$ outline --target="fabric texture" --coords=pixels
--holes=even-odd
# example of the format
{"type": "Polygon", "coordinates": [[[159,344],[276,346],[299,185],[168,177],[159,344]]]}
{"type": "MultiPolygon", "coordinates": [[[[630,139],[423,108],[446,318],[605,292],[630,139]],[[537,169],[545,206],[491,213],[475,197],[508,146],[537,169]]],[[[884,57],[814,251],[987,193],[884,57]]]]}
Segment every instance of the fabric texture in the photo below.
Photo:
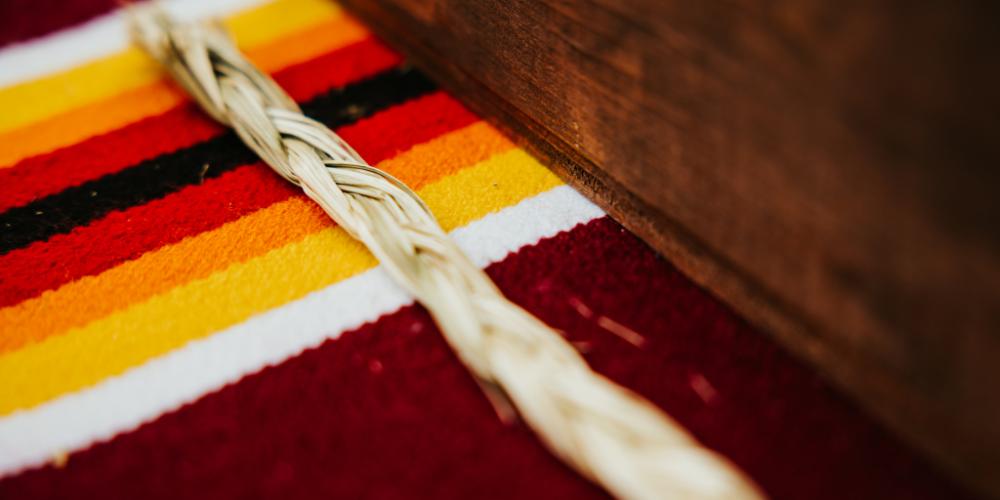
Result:
{"type": "Polygon", "coordinates": [[[115,0],[42,0],[8,0],[0,4],[0,47],[38,37],[57,30],[88,21],[115,8],[119,3],[115,0]],[[24,15],[34,10],[44,11],[46,15],[24,15]]]}
{"type": "MultiPolygon", "coordinates": [[[[293,187],[275,175],[234,137],[203,114],[144,55],[126,46],[113,2],[76,0],[59,15],[44,19],[31,7],[2,10],[0,49],[0,142],[0,494],[0,498],[147,497],[585,498],[606,494],[552,457],[524,424],[504,425],[422,308],[388,279],[371,256],[293,187]],[[37,68],[3,65],[38,57],[37,68]]],[[[707,446],[729,458],[774,498],[958,498],[970,496],[811,372],[721,304],[413,67],[335,5],[324,0],[280,0],[176,3],[171,7],[192,18],[229,12],[226,22],[243,48],[301,103],[306,113],[334,128],[369,161],[414,187],[466,252],[490,274],[508,297],[567,335],[598,371],[651,400],[707,446]]]]}

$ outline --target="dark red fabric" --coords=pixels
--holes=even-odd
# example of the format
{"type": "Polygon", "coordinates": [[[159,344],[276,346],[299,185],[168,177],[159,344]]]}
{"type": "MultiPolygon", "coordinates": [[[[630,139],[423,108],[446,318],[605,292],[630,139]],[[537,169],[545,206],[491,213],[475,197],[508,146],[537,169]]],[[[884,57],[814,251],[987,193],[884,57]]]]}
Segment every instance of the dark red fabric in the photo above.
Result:
{"type": "Polygon", "coordinates": [[[2,0],[0,4],[0,47],[13,43],[24,41],[79,24],[112,10],[123,2],[120,0],[2,0]],[[27,15],[31,13],[39,13],[36,15],[27,15]]]}
{"type": "MultiPolygon", "coordinates": [[[[213,228],[288,197],[297,191],[295,187],[282,180],[261,163],[239,168],[198,185],[190,186],[160,199],[121,211],[115,211],[92,223],[0,256],[0,267],[6,271],[0,278],[0,307],[14,304],[81,277],[95,274],[154,249],[213,228]]],[[[452,98],[441,92],[436,92],[383,111],[349,126],[339,128],[338,132],[370,162],[377,163],[415,145],[474,122],[477,118],[452,98]]]]}
{"type": "MultiPolygon", "coordinates": [[[[0,168],[0,211],[8,209],[120,170],[145,160],[189,146],[221,134],[223,129],[192,104],[188,103],[160,115],[146,118],[116,130],[49,153],[25,159],[9,168],[0,168]]],[[[273,77],[298,101],[308,100],[331,88],[339,87],[370,76],[399,64],[402,59],[375,39],[369,38],[322,56],[277,72],[273,77]]]]}
{"type": "MultiPolygon", "coordinates": [[[[423,309],[408,307],[274,367],[270,367],[109,442],[72,455],[64,469],[45,467],[0,482],[0,498],[60,498],[68,492],[83,498],[356,498],[594,498],[603,494],[555,460],[523,426],[506,427],[499,422],[467,372],[452,355],[423,309]]],[[[506,294],[547,322],[573,336],[596,369],[653,400],[709,446],[729,456],[777,499],[958,498],[966,494],[936,473],[818,379],[610,220],[601,219],[523,250],[488,270],[506,294]],[[638,349],[598,325],[602,315],[644,334],[647,344],[638,349]]]]}

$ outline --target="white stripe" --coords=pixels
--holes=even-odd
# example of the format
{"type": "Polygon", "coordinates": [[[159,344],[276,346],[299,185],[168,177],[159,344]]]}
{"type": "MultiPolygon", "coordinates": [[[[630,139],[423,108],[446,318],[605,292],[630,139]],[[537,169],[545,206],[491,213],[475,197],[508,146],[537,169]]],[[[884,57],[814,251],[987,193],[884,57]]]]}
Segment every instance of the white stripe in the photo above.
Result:
{"type": "MultiPolygon", "coordinates": [[[[279,363],[323,342],[411,303],[413,299],[393,283],[379,266],[368,271],[256,316],[204,339],[193,341],[180,348],[96,385],[29,409],[16,412],[0,419],[0,477],[34,466],[42,465],[58,454],[79,450],[129,430],[265,367],[279,363]]],[[[604,215],[600,209],[567,186],[559,186],[478,220],[450,233],[462,249],[481,267],[500,260],[520,248],[604,215]]]]}
{"type": "MultiPolygon", "coordinates": [[[[123,12],[118,9],[79,25],[55,32],[42,37],[0,49],[0,87],[13,85],[84,64],[125,50],[130,45],[125,25],[123,12]]],[[[266,0],[165,0],[160,3],[178,19],[193,20],[222,16],[249,8],[266,0]]]]}

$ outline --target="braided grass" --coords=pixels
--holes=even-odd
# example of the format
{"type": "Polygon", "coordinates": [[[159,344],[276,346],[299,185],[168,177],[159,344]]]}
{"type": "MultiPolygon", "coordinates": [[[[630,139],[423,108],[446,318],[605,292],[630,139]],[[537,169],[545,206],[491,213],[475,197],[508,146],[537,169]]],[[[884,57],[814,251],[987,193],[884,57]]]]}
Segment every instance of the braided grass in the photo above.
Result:
{"type": "Polygon", "coordinates": [[[625,498],[759,498],[757,488],[723,458],[700,445],[677,424],[639,396],[593,372],[579,354],[562,336],[505,298],[485,274],[467,258],[447,236],[424,203],[400,181],[366,163],[350,146],[325,126],[303,115],[292,99],[241,55],[222,28],[214,24],[177,24],[154,5],[130,8],[132,37],[170,72],[211,117],[234,129],[241,139],[285,179],[299,186],[347,232],[365,244],[389,273],[430,311],[450,345],[495,402],[510,404],[557,456],[617,496],[625,498]]]}

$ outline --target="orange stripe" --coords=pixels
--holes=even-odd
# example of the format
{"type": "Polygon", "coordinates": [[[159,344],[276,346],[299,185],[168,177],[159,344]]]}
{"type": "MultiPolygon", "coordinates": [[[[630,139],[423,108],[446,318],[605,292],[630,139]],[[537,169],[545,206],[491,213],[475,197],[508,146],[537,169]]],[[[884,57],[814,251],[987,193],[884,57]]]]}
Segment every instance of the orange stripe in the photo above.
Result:
{"type": "MultiPolygon", "coordinates": [[[[0,168],[6,168],[25,158],[73,144],[95,135],[109,132],[146,117],[161,114],[188,100],[184,93],[166,79],[155,83],[127,91],[107,99],[79,107],[25,127],[0,134],[0,168]]],[[[246,50],[250,59],[267,72],[273,72],[311,59],[369,36],[368,30],[348,17],[339,17],[305,30],[281,38],[271,43],[246,50]]]]}
{"type": "MultiPolygon", "coordinates": [[[[0,322],[8,331],[0,340],[0,353],[8,352],[95,320],[166,291],[298,240],[327,226],[330,220],[315,204],[301,196],[275,204],[215,229],[147,253],[135,260],[124,263],[99,275],[86,277],[19,304],[0,310],[0,322]]],[[[494,129],[481,121],[429,141],[378,165],[416,189],[510,149],[514,146],[494,129]]]]}

